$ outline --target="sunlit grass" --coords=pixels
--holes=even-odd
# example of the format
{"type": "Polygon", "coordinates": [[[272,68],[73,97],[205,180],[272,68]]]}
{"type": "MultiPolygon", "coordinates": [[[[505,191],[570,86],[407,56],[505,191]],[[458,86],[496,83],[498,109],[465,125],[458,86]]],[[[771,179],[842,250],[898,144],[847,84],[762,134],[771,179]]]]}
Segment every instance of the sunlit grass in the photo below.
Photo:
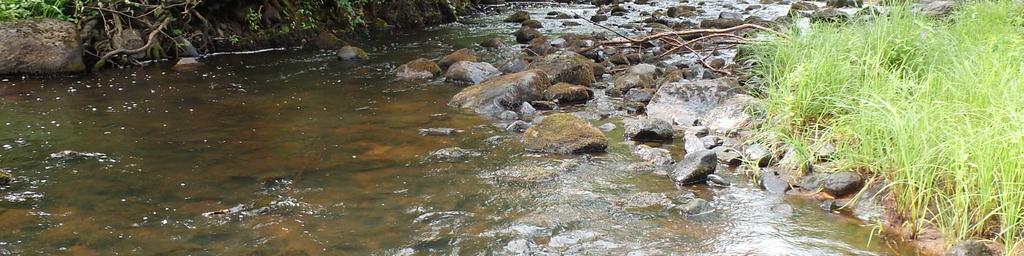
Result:
{"type": "Polygon", "coordinates": [[[937,226],[951,242],[972,238],[991,239],[1004,243],[1008,252],[1018,244],[1024,232],[1024,129],[1024,11],[1020,2],[1010,1],[964,3],[947,21],[914,15],[905,8],[897,8],[885,17],[878,17],[872,21],[843,24],[816,24],[806,33],[792,33],[792,38],[753,47],[760,64],[756,71],[765,78],[765,107],[772,122],[764,130],[806,140],[802,145],[813,145],[825,140],[835,143],[839,149],[836,161],[842,165],[878,174],[888,181],[897,202],[897,211],[911,219],[924,219],[937,226]]]}

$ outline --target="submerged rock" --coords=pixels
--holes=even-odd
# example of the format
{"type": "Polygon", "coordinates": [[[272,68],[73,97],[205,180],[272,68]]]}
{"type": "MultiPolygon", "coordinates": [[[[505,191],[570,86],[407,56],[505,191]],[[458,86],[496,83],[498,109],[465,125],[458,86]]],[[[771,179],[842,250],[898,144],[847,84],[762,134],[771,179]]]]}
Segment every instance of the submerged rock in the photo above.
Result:
{"type": "Polygon", "coordinates": [[[84,72],[86,67],[83,61],[83,50],[80,44],[77,26],[73,23],[54,19],[38,18],[5,22],[0,22],[0,75],[25,74],[59,74],[84,72]]]}
{"type": "Polygon", "coordinates": [[[472,62],[476,62],[478,58],[477,57],[475,51],[467,48],[462,48],[444,57],[437,63],[442,69],[447,70],[452,65],[458,62],[463,61],[472,62]]]}
{"type": "Polygon", "coordinates": [[[448,136],[457,133],[462,132],[462,130],[459,130],[451,128],[422,128],[424,129],[419,129],[419,130],[418,134],[422,136],[448,136]]]}
{"type": "Polygon", "coordinates": [[[103,153],[93,152],[81,152],[69,150],[63,150],[49,155],[49,159],[53,160],[62,161],[66,161],[82,159],[93,158],[106,159],[107,155],[103,153]]]}
{"type": "Polygon", "coordinates": [[[508,125],[507,127],[506,125],[506,131],[513,132],[521,133],[526,131],[530,126],[530,124],[524,121],[520,120],[516,120],[508,125]]]}
{"type": "Polygon", "coordinates": [[[488,63],[482,62],[459,61],[453,64],[448,68],[445,76],[449,81],[476,84],[501,74],[499,70],[488,63]]]}
{"type": "Polygon", "coordinates": [[[558,83],[546,89],[544,93],[544,99],[546,100],[555,101],[562,104],[584,103],[593,98],[593,92],[588,87],[563,83],[558,83]]]}
{"type": "Polygon", "coordinates": [[[627,120],[625,124],[625,130],[624,135],[627,139],[637,141],[671,141],[673,138],[674,132],[670,123],[660,119],[646,117],[634,120],[627,120]]]}
{"type": "Polygon", "coordinates": [[[402,79],[412,80],[419,79],[429,79],[440,75],[441,71],[440,67],[432,61],[424,58],[419,58],[399,66],[396,70],[396,76],[402,79]]]}
{"type": "Polygon", "coordinates": [[[596,82],[592,65],[593,61],[579,54],[569,51],[561,51],[538,58],[531,63],[528,68],[533,69],[543,70],[553,82],[562,82],[579,85],[589,86],[596,82]]]}
{"type": "Polygon", "coordinates": [[[536,70],[531,70],[497,77],[475,85],[465,88],[451,99],[448,106],[471,109],[482,114],[492,114],[507,110],[515,110],[522,103],[541,99],[544,90],[550,86],[550,82],[544,72],[536,70]]]}
{"type": "Polygon", "coordinates": [[[717,165],[717,157],[715,152],[711,150],[704,150],[702,151],[692,152],[686,155],[686,157],[676,165],[672,173],[673,180],[677,183],[684,185],[694,184],[705,181],[709,175],[715,172],[717,165]]]}
{"type": "Polygon", "coordinates": [[[706,200],[699,198],[693,198],[682,204],[676,207],[683,213],[689,215],[696,215],[706,213],[712,210],[710,203],[706,200]]]}
{"type": "Polygon", "coordinates": [[[666,149],[656,148],[641,144],[636,147],[633,151],[633,154],[646,161],[659,166],[672,165],[675,161],[672,159],[670,151],[666,149]]]}
{"type": "Polygon", "coordinates": [[[353,46],[345,46],[337,50],[336,54],[338,58],[345,61],[364,60],[368,60],[369,58],[367,54],[363,49],[353,46]]]}
{"type": "Polygon", "coordinates": [[[583,119],[573,114],[559,113],[544,117],[539,123],[527,129],[524,135],[524,144],[527,150],[539,152],[560,153],[566,154],[573,153],[580,153],[604,151],[608,144],[607,139],[602,132],[583,119]]]}
{"type": "Polygon", "coordinates": [[[460,161],[465,161],[469,157],[477,156],[482,155],[478,152],[464,149],[457,147],[450,147],[448,148],[440,149],[430,153],[428,159],[432,160],[441,161],[453,162],[460,161]]]}

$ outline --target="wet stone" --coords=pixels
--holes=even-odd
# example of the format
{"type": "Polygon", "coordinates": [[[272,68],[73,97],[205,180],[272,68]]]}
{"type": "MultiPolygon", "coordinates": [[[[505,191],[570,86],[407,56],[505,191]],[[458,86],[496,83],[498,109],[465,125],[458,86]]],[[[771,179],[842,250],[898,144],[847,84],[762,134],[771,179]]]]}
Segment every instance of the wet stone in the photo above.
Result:
{"type": "Polygon", "coordinates": [[[537,109],[535,109],[532,105],[532,104],[524,102],[525,103],[521,104],[518,112],[523,116],[525,117],[530,116],[532,116],[538,113],[537,109]]]}
{"type": "Polygon", "coordinates": [[[720,137],[716,136],[706,136],[701,138],[700,137],[701,144],[702,143],[704,148],[707,149],[712,149],[722,145],[723,141],[720,137]]]}
{"type": "Polygon", "coordinates": [[[634,120],[626,120],[624,135],[627,139],[637,141],[672,141],[674,132],[671,124],[664,120],[652,118],[641,118],[634,120]]]}
{"type": "Polygon", "coordinates": [[[96,158],[101,159],[105,159],[108,157],[105,153],[91,152],[83,152],[68,150],[63,150],[49,155],[49,159],[59,161],[70,161],[74,160],[96,158]]]}
{"type": "Polygon", "coordinates": [[[727,187],[731,186],[731,182],[730,182],[723,177],[719,175],[715,174],[711,174],[707,176],[707,181],[709,185],[721,187],[727,187]]]}
{"type": "Polygon", "coordinates": [[[608,145],[607,139],[603,133],[585,120],[573,114],[561,113],[557,113],[546,117],[537,124],[527,129],[524,135],[524,144],[527,150],[538,152],[559,153],[567,154],[572,153],[578,153],[597,152],[604,151],[608,145]]]}
{"type": "Polygon", "coordinates": [[[519,116],[516,112],[507,110],[498,114],[497,118],[501,119],[502,120],[515,120],[519,118],[519,116]]]}
{"type": "Polygon", "coordinates": [[[530,19],[532,20],[527,20],[521,23],[522,26],[525,27],[534,28],[532,29],[542,28],[543,26],[541,22],[537,20],[534,20],[530,19]]]}
{"type": "Polygon", "coordinates": [[[345,61],[364,60],[370,59],[367,54],[363,49],[357,47],[351,46],[345,46],[337,50],[336,54],[338,58],[345,61]]]}
{"type": "Polygon", "coordinates": [[[609,132],[617,128],[617,127],[615,124],[611,123],[606,123],[596,127],[599,129],[603,131],[604,132],[609,132]]]}
{"type": "Polygon", "coordinates": [[[493,37],[483,41],[479,44],[481,47],[488,48],[501,48],[506,47],[506,44],[504,40],[500,37],[493,37]]]}
{"type": "Polygon", "coordinates": [[[9,170],[4,169],[0,169],[0,186],[6,186],[13,182],[13,176],[9,170]]]}
{"type": "Polygon", "coordinates": [[[458,62],[466,61],[467,62],[477,62],[478,58],[473,50],[466,48],[462,48],[445,56],[439,61],[437,63],[440,68],[447,70],[450,72],[449,67],[458,62]]]}
{"type": "Polygon", "coordinates": [[[522,23],[523,22],[530,19],[530,16],[528,12],[524,11],[516,11],[511,15],[504,20],[506,22],[522,23]]]}
{"type": "Polygon", "coordinates": [[[864,177],[858,173],[852,172],[840,172],[827,175],[822,181],[822,186],[824,191],[836,197],[843,197],[855,193],[860,190],[864,183],[864,177]]]}
{"type": "Polygon", "coordinates": [[[419,130],[418,134],[422,136],[447,136],[462,132],[462,130],[460,130],[452,128],[422,128],[424,129],[419,129],[419,130]]]}
{"type": "Polygon", "coordinates": [[[742,163],[742,155],[736,150],[732,148],[728,147],[719,147],[714,149],[716,152],[717,157],[719,162],[727,165],[734,166],[738,165],[742,163]]]}
{"type": "Polygon", "coordinates": [[[531,105],[535,108],[539,110],[554,110],[558,108],[558,104],[556,102],[550,101],[530,101],[531,105]]]}
{"type": "Polygon", "coordinates": [[[687,202],[677,206],[676,208],[685,214],[690,215],[698,215],[702,214],[707,213],[713,210],[713,209],[708,201],[700,198],[694,198],[687,201],[687,202]]]}
{"type": "Polygon", "coordinates": [[[525,70],[529,64],[529,63],[524,60],[520,59],[514,59],[509,61],[502,64],[499,70],[505,73],[515,73],[520,72],[525,70]]]}
{"type": "Polygon", "coordinates": [[[447,81],[473,84],[477,84],[501,74],[499,70],[488,63],[480,62],[458,61],[450,66],[447,71],[445,77],[449,80],[447,81]]]}
{"type": "Polygon", "coordinates": [[[524,121],[520,120],[516,120],[508,125],[506,128],[506,131],[513,132],[521,133],[526,131],[530,126],[530,124],[524,121]]]}
{"type": "Polygon", "coordinates": [[[704,150],[690,153],[686,155],[686,157],[676,165],[672,173],[673,180],[677,183],[684,185],[699,183],[705,181],[708,175],[714,173],[717,166],[717,158],[715,152],[710,150],[704,150]]]}
{"type": "Polygon", "coordinates": [[[646,102],[650,101],[654,94],[656,90],[649,88],[631,88],[625,93],[627,94],[623,97],[627,100],[637,102],[646,102]]]}
{"type": "Polygon", "coordinates": [[[780,177],[776,174],[771,172],[762,171],[762,172],[759,178],[759,184],[763,189],[772,194],[783,194],[790,189],[790,183],[780,177]]]}
{"type": "Polygon", "coordinates": [[[773,156],[771,152],[761,144],[751,144],[744,149],[744,154],[747,160],[756,163],[760,167],[767,167],[770,163],[773,156]]]}

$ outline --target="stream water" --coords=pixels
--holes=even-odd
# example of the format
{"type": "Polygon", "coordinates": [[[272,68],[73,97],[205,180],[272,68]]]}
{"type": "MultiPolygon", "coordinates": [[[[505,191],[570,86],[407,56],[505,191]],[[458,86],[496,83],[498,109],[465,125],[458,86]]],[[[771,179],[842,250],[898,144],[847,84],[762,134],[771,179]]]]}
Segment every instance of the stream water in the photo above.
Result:
{"type": "MultiPolygon", "coordinates": [[[[392,68],[416,57],[435,58],[495,35],[509,36],[516,26],[501,23],[502,14],[412,33],[359,42],[371,55],[370,62],[346,63],[336,60],[332,53],[312,50],[285,50],[246,55],[222,55],[204,59],[206,66],[195,72],[174,72],[165,64],[135,69],[113,70],[89,77],[38,79],[6,79],[0,85],[0,167],[11,170],[17,181],[0,189],[0,255],[368,255],[446,254],[451,255],[533,254],[665,255],[896,255],[914,253],[905,246],[873,236],[872,226],[819,209],[817,200],[772,195],[756,187],[747,177],[726,171],[723,175],[735,184],[726,188],[694,187],[678,188],[662,176],[630,171],[626,166],[637,161],[618,128],[607,133],[611,143],[607,153],[584,156],[537,155],[524,152],[516,134],[494,127],[491,120],[445,106],[449,98],[461,88],[443,83],[413,83],[393,80],[392,68]],[[690,195],[710,201],[712,210],[692,217],[643,202],[690,195]],[[437,161],[428,157],[431,151],[456,146],[480,153],[459,162],[437,161]],[[464,131],[451,136],[420,136],[418,128],[447,127],[464,131]],[[81,154],[60,154],[67,149],[81,154]]],[[[539,5],[529,9],[537,18],[554,9],[592,15],[592,6],[539,5]]],[[[596,26],[560,27],[561,21],[544,20],[546,32],[597,31],[596,26]]],[[[483,60],[495,63],[508,54],[500,51],[480,51],[483,60]]],[[[593,120],[594,125],[612,123],[622,126],[620,117],[593,120]]],[[[614,103],[616,99],[601,97],[600,102],[614,103]]],[[[682,145],[661,145],[677,151],[682,145]]]]}

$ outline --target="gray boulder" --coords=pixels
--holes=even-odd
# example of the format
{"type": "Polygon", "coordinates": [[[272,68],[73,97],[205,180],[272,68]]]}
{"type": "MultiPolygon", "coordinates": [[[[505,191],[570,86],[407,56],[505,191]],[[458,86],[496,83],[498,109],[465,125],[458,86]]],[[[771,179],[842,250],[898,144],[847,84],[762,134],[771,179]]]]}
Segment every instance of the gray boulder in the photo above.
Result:
{"type": "Polygon", "coordinates": [[[522,102],[528,102],[542,99],[542,93],[551,84],[544,72],[536,70],[529,70],[521,72],[496,77],[481,83],[467,87],[453,97],[448,105],[454,107],[472,109],[478,113],[493,114],[508,110],[516,110],[522,102]]]}
{"type": "Polygon", "coordinates": [[[653,118],[641,118],[639,119],[626,121],[624,135],[627,139],[637,141],[671,141],[674,133],[671,124],[664,120],[653,118]]]}
{"type": "MultiPolygon", "coordinates": [[[[721,78],[712,80],[701,80],[665,83],[661,86],[646,107],[648,116],[665,120],[677,125],[690,126],[699,125],[706,114],[725,101],[739,93],[738,82],[732,78],[721,78]]],[[[733,122],[722,122],[723,126],[733,122]]]]}
{"type": "Polygon", "coordinates": [[[460,61],[451,65],[448,69],[445,75],[448,81],[474,84],[478,84],[493,77],[500,75],[502,71],[500,71],[489,63],[479,62],[460,61]]]}
{"type": "Polygon", "coordinates": [[[56,74],[77,73],[85,71],[85,65],[82,58],[83,52],[79,39],[77,26],[73,23],[51,19],[31,19],[9,22],[0,22],[0,75],[25,74],[56,74]]]}
{"type": "Polygon", "coordinates": [[[673,180],[679,184],[686,185],[693,184],[705,181],[708,175],[714,173],[717,166],[717,157],[715,152],[711,150],[704,150],[690,153],[681,161],[677,163],[672,173],[673,180]]]}

